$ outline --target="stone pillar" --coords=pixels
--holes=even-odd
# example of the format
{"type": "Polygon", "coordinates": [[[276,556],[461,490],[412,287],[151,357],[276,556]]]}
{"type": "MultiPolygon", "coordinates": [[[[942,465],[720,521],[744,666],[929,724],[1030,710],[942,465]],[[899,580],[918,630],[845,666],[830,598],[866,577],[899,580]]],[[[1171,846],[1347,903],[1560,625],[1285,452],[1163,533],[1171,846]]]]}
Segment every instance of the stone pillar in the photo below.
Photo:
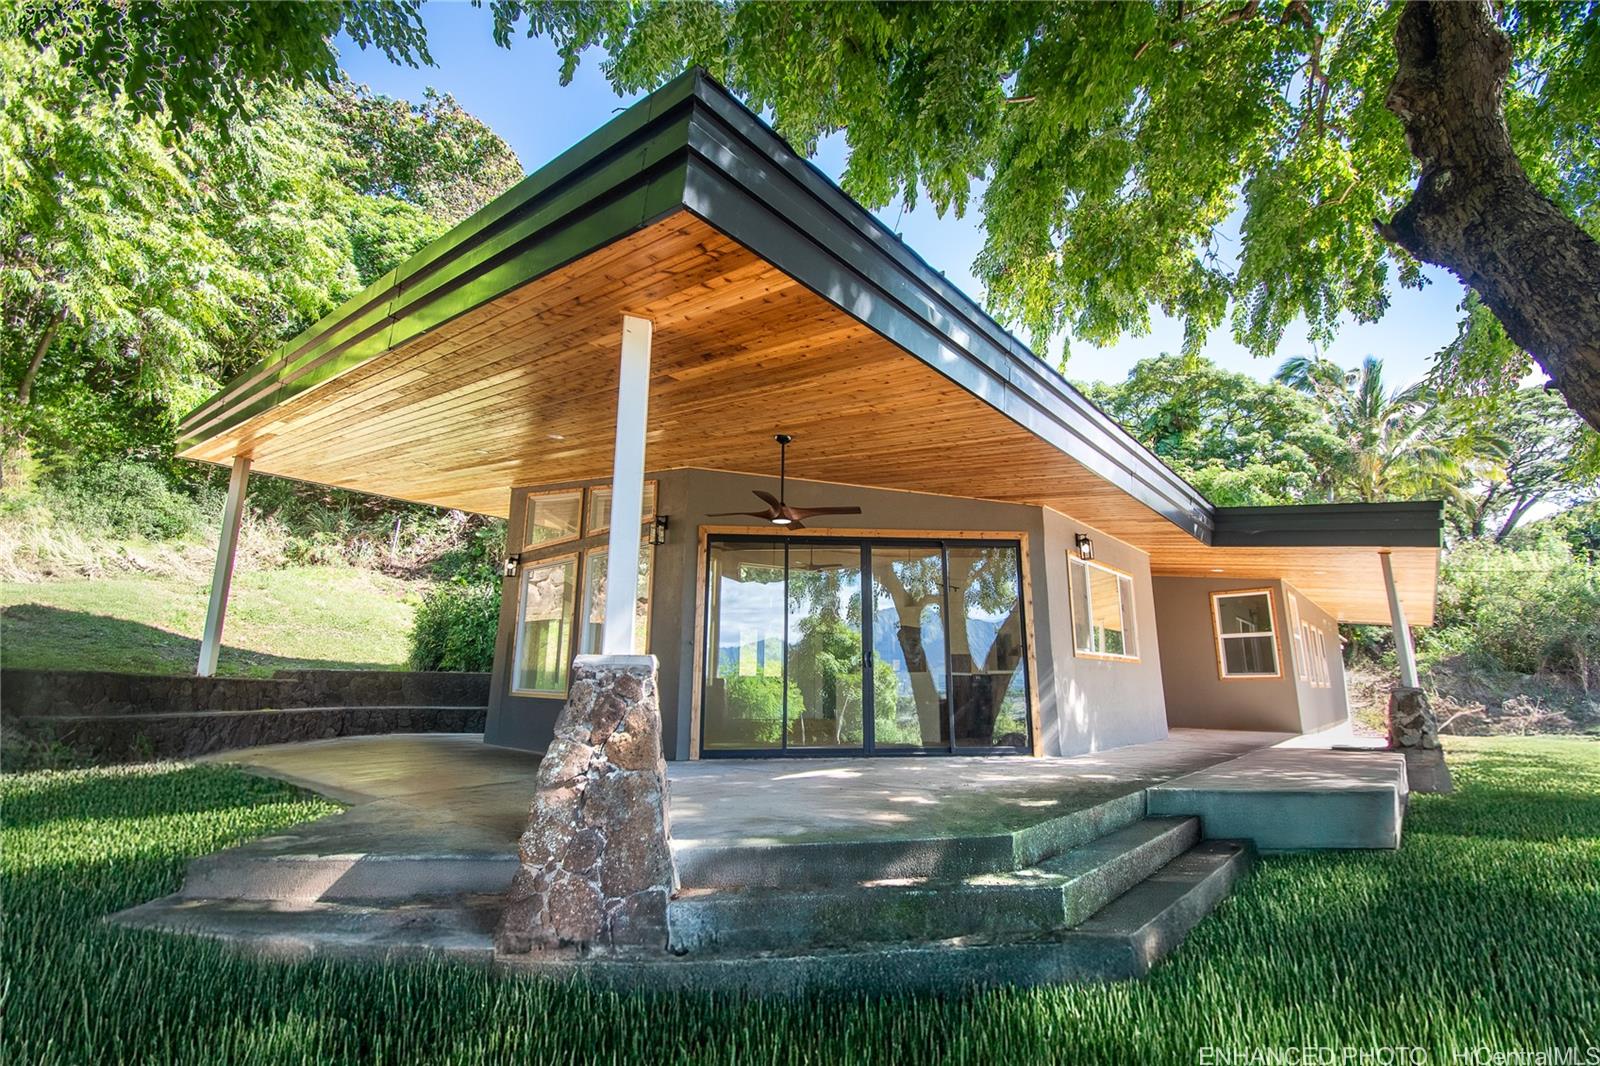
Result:
{"type": "Polygon", "coordinates": [[[1392,749],[1438,749],[1439,745],[1437,721],[1425,692],[1420,688],[1400,686],[1391,691],[1388,708],[1388,743],[1392,749]]]}
{"type": "Polygon", "coordinates": [[[519,842],[521,866],[513,879],[497,936],[497,949],[507,953],[560,949],[607,951],[619,948],[667,950],[666,909],[677,884],[670,848],[668,797],[654,656],[578,656],[567,701],[554,726],[554,739],[539,766],[528,828],[519,842]]]}

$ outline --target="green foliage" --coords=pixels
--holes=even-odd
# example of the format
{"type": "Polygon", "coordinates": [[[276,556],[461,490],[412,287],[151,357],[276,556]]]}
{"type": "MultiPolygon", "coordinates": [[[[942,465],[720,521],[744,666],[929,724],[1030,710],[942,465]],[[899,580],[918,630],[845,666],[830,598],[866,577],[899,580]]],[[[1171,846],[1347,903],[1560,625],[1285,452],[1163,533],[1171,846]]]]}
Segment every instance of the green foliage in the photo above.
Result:
{"type": "Polygon", "coordinates": [[[78,75],[91,81],[98,92],[125,103],[131,113],[185,130],[198,123],[224,129],[252,113],[255,89],[298,89],[314,82],[327,87],[340,77],[333,40],[342,30],[361,48],[378,47],[393,63],[431,63],[420,15],[420,0],[348,0],[344,2],[224,4],[198,0],[166,0],[158,4],[80,4],[57,0],[20,0],[2,28],[23,34],[42,50],[54,49],[69,57],[78,75]]]}
{"type": "Polygon", "coordinates": [[[1348,458],[1344,446],[1313,402],[1278,383],[1261,383],[1247,375],[1225,371],[1202,357],[1165,355],[1136,363],[1124,383],[1080,385],[1091,399],[1214,503],[1226,506],[1252,506],[1328,500],[1348,458]]]}
{"type": "Polygon", "coordinates": [[[1177,953],[1145,981],[919,996],[819,996],[748,1001],[707,994],[613,993],[581,984],[516,979],[465,962],[390,960],[382,965],[325,960],[256,959],[203,939],[122,931],[99,920],[109,913],[176,890],[189,859],[338,809],[282,784],[221,767],[163,765],[7,776],[0,784],[0,878],[8,915],[0,965],[7,977],[6,1052],[18,1062],[327,1063],[623,1062],[884,1063],[1195,1062],[1202,1047],[1423,1047],[1431,1062],[1537,1048],[1586,1047],[1600,1026],[1600,929],[1593,916],[1600,876],[1600,743],[1578,739],[1464,738],[1450,742],[1456,794],[1412,798],[1401,851],[1268,856],[1177,953]]]}
{"type": "MultiPolygon", "coordinates": [[[[927,196],[938,211],[965,211],[973,181],[987,182],[981,206],[988,241],[975,264],[993,306],[1044,342],[1063,333],[1099,344],[1148,329],[1152,305],[1185,321],[1187,353],[1226,321],[1236,339],[1260,355],[1274,352],[1290,322],[1302,316],[1314,341],[1326,342],[1346,318],[1370,322],[1385,313],[1393,285],[1422,285],[1419,266],[1372,225],[1408,200],[1418,169],[1384,100],[1396,66],[1393,35],[1399,4],[1214,3],[842,4],[813,0],[778,5],[687,0],[564,5],[492,0],[497,40],[504,44],[525,14],[528,35],[549,37],[558,47],[565,82],[589,46],[605,50],[604,73],[620,91],[648,90],[691,64],[701,64],[757,109],[771,109],[780,132],[805,153],[827,134],[843,131],[850,152],[843,185],[873,208],[927,196]],[[1222,235],[1236,217],[1242,240],[1235,246],[1222,235]]],[[[1507,113],[1517,152],[1533,181],[1592,232],[1600,232],[1600,141],[1593,136],[1593,115],[1600,111],[1600,4],[1510,3],[1501,10],[1518,73],[1508,90],[1507,113]]],[[[1497,364],[1500,383],[1515,381],[1514,359],[1497,364]]]]}
{"type": "Polygon", "coordinates": [[[439,586],[426,594],[417,609],[410,637],[409,667],[414,670],[487,671],[492,667],[500,609],[500,589],[498,585],[450,583],[439,586]]]}
{"type": "Polygon", "coordinates": [[[220,496],[209,492],[198,497],[175,487],[169,479],[149,465],[131,462],[113,462],[85,468],[73,475],[52,483],[44,493],[58,514],[66,514],[77,529],[110,537],[138,537],[150,540],[177,540],[215,524],[221,505],[220,496]]]}
{"type": "Polygon", "coordinates": [[[1462,654],[1485,669],[1523,674],[1547,674],[1572,680],[1587,690],[1600,685],[1600,562],[1574,554],[1559,530],[1530,528],[1523,547],[1511,547],[1479,541],[1458,545],[1442,561],[1435,626],[1420,632],[1419,650],[1426,661],[1462,654]]]}

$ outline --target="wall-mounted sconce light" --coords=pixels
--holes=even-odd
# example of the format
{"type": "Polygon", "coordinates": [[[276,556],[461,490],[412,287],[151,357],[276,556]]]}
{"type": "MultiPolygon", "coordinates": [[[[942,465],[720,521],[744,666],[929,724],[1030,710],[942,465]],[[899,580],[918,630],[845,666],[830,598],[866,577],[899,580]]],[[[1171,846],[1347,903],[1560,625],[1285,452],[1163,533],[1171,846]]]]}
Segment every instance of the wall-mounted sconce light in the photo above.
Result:
{"type": "Polygon", "coordinates": [[[507,577],[512,577],[516,576],[520,562],[520,554],[510,554],[506,557],[503,567],[503,574],[507,577]]]}
{"type": "Polygon", "coordinates": [[[654,545],[662,545],[666,544],[669,520],[667,515],[657,515],[652,526],[650,542],[654,545]]]}
{"type": "Polygon", "coordinates": [[[1094,556],[1093,542],[1089,536],[1077,532],[1074,536],[1074,545],[1079,558],[1085,560],[1092,560],[1094,556]]]}

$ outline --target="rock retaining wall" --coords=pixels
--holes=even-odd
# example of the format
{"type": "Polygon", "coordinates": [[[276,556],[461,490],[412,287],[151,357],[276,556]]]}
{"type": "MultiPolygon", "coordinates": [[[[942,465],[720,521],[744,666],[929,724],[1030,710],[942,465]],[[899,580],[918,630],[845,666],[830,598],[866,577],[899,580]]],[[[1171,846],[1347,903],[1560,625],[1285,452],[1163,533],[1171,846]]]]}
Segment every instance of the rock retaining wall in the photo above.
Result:
{"type": "Polygon", "coordinates": [[[68,761],[108,763],[187,757],[243,747],[345,736],[413,732],[481,732],[484,728],[489,687],[487,674],[383,672],[379,671],[286,671],[265,679],[176,677],[86,672],[17,670],[0,673],[0,714],[3,718],[6,765],[19,767],[68,761]]]}

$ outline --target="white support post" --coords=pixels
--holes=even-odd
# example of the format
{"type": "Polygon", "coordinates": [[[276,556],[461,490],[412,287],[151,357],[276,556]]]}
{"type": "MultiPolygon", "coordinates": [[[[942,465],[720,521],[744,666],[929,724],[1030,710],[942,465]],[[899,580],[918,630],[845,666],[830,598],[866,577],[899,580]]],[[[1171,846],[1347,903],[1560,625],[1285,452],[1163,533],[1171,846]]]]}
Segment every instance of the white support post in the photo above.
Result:
{"type": "Polygon", "coordinates": [[[646,319],[624,315],[623,321],[608,549],[605,603],[601,653],[607,655],[633,655],[633,636],[637,591],[645,448],[653,323],[646,319]]]}
{"type": "Polygon", "coordinates": [[[233,572],[238,538],[251,462],[248,458],[234,457],[228,491],[224,507],[207,613],[196,672],[199,677],[213,677],[217,667],[224,621],[233,572]]]}
{"type": "Polygon", "coordinates": [[[1390,609],[1392,626],[1401,684],[1405,688],[1420,688],[1412,639],[1399,596],[1393,570],[1390,552],[1384,551],[1379,554],[1390,609]]]}

